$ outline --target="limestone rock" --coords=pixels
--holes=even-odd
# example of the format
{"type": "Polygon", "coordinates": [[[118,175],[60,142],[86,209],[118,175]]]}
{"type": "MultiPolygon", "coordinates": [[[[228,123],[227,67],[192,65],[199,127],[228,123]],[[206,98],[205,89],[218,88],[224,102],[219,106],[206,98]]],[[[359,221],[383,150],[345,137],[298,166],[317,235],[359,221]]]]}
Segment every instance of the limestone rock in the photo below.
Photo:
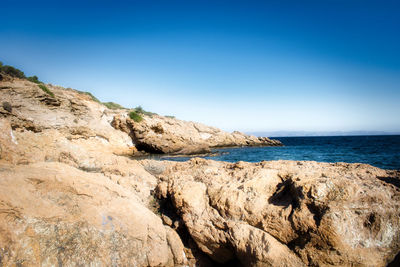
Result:
{"type": "Polygon", "coordinates": [[[287,267],[296,266],[305,266],[304,264],[289,248],[278,241],[268,233],[262,230],[244,223],[238,223],[229,229],[233,245],[237,255],[243,266],[283,266],[287,267]]]}
{"type": "Polygon", "coordinates": [[[190,234],[201,250],[217,261],[223,263],[238,257],[244,266],[300,266],[301,264],[315,266],[386,266],[400,250],[400,192],[399,188],[387,182],[389,178],[399,181],[399,173],[379,169],[368,165],[358,164],[278,161],[255,163],[225,163],[195,158],[188,162],[171,165],[161,176],[161,183],[157,186],[158,196],[169,198],[180,215],[190,234]]]}
{"type": "Polygon", "coordinates": [[[112,123],[113,127],[123,131],[130,135],[139,150],[143,150],[151,153],[174,154],[182,154],[189,155],[209,153],[211,152],[210,148],[217,147],[240,146],[282,146],[281,142],[277,140],[272,140],[266,137],[259,137],[251,136],[238,132],[228,133],[214,127],[210,127],[199,123],[189,122],[171,118],[154,115],[152,116],[145,116],[143,121],[136,122],[126,117],[116,116],[112,123]]]}
{"type": "Polygon", "coordinates": [[[116,113],[110,111],[100,104],[91,100],[88,96],[73,90],[67,90],[56,86],[46,85],[54,93],[56,101],[48,102],[46,94],[33,83],[23,80],[7,77],[1,83],[0,98],[12,104],[12,113],[0,107],[0,251],[1,266],[76,266],[80,265],[107,266],[172,266],[186,263],[183,246],[179,238],[171,233],[172,229],[164,226],[161,219],[148,209],[152,191],[156,185],[157,180],[136,161],[118,155],[131,154],[133,145],[130,137],[125,133],[114,128],[110,124],[116,113]]]}
{"type": "Polygon", "coordinates": [[[0,257],[2,265],[7,266],[19,265],[26,266],[172,266],[186,263],[182,242],[172,229],[163,225],[161,219],[142,205],[135,194],[123,186],[116,184],[103,174],[88,173],[60,163],[36,163],[25,166],[20,165],[0,164],[1,181],[0,186],[0,257]]]}
{"type": "Polygon", "coordinates": [[[15,162],[16,158],[15,154],[17,150],[17,142],[10,124],[8,120],[0,118],[0,159],[6,160],[11,162],[15,162]]]}

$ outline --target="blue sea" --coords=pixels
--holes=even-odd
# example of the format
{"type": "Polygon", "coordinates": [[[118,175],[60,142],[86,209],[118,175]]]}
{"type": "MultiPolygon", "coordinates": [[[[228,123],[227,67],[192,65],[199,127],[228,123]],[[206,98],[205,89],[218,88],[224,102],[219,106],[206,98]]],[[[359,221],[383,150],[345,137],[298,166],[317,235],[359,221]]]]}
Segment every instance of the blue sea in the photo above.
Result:
{"type": "MultiPolygon", "coordinates": [[[[216,149],[217,155],[204,157],[209,159],[232,162],[242,161],[255,162],[266,160],[298,160],[303,161],[305,160],[323,162],[335,162],[364,163],[385,169],[393,169],[400,170],[400,135],[384,135],[382,136],[334,136],[312,137],[279,137],[273,138],[281,141],[286,146],[280,147],[252,147],[216,149]]],[[[190,159],[187,157],[162,157],[162,159],[180,161],[184,161],[190,159]]]]}

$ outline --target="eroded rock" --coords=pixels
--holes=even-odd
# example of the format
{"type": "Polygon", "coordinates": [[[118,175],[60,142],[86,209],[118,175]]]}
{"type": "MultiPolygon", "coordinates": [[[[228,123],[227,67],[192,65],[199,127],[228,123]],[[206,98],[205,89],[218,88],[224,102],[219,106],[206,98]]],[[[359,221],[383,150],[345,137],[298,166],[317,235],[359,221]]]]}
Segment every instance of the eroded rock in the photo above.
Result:
{"type": "Polygon", "coordinates": [[[382,181],[381,177],[388,177],[394,173],[366,165],[358,164],[302,162],[281,161],[254,163],[227,163],[198,159],[194,159],[185,163],[178,163],[164,172],[157,189],[160,197],[166,197],[171,199],[192,237],[202,251],[208,254],[215,260],[222,263],[238,256],[244,266],[298,266],[302,264],[316,266],[385,266],[393,259],[400,249],[400,190],[396,186],[382,181]]]}
{"type": "Polygon", "coordinates": [[[119,116],[114,117],[112,124],[115,128],[123,131],[131,136],[138,150],[143,150],[150,153],[165,154],[178,154],[193,155],[210,153],[212,147],[245,146],[282,146],[281,142],[277,140],[272,140],[266,137],[262,137],[258,138],[254,136],[250,136],[239,132],[228,133],[214,127],[211,127],[198,123],[183,121],[172,118],[163,117],[154,114],[152,117],[147,116],[140,122],[136,122],[127,117],[119,116]]]}
{"type": "Polygon", "coordinates": [[[104,175],[85,172],[61,163],[37,163],[25,166],[18,166],[6,164],[0,164],[1,181],[0,186],[0,257],[2,265],[7,266],[19,265],[26,266],[75,266],[80,265],[89,266],[172,266],[186,263],[182,242],[172,229],[163,225],[161,219],[142,205],[135,193],[114,182],[104,175]]]}

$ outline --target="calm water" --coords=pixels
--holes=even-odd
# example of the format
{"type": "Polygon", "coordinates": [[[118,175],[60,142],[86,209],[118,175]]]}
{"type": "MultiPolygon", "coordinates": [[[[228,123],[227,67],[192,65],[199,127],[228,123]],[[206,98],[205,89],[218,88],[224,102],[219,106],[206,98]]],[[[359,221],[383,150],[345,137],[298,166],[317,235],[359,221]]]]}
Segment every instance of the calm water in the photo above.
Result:
{"type": "MultiPolygon", "coordinates": [[[[378,167],[386,169],[396,169],[400,170],[400,135],[393,135],[389,136],[346,136],[324,137],[282,137],[274,138],[281,141],[286,146],[282,147],[252,147],[238,148],[216,149],[221,155],[210,157],[204,157],[216,160],[233,162],[240,161],[256,162],[264,160],[309,160],[323,162],[335,162],[366,163],[378,167]]],[[[182,161],[188,160],[188,157],[164,157],[163,159],[182,161]]]]}

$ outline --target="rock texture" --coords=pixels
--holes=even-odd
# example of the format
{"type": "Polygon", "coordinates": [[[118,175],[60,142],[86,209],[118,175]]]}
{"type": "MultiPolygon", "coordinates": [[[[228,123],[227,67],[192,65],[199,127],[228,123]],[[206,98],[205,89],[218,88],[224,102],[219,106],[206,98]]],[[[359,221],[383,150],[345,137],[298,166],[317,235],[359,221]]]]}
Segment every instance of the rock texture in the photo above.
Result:
{"type": "Polygon", "coordinates": [[[185,263],[182,243],[176,234],[171,233],[172,229],[163,225],[161,219],[144,206],[133,192],[114,182],[104,175],[85,172],[61,163],[36,163],[27,165],[11,166],[7,164],[0,164],[0,242],[1,246],[0,257],[2,266],[57,266],[171,266],[185,263]]]}
{"type": "Polygon", "coordinates": [[[115,129],[109,124],[116,113],[95,102],[85,94],[51,85],[46,85],[56,97],[49,96],[35,84],[25,80],[16,79],[5,76],[0,85],[0,98],[12,105],[11,111],[0,107],[0,266],[172,266],[187,265],[184,247],[177,233],[163,222],[154,212],[154,198],[151,193],[157,183],[156,177],[148,172],[141,164],[122,155],[131,155],[134,150],[131,138],[124,132],[115,129]]]}
{"type": "Polygon", "coordinates": [[[16,152],[20,157],[24,157],[26,161],[53,160],[62,152],[74,154],[74,149],[77,158],[83,148],[93,154],[113,152],[123,154],[132,154],[134,147],[131,139],[125,132],[117,131],[109,124],[113,119],[115,112],[92,100],[88,95],[80,93],[74,90],[67,90],[57,86],[47,85],[50,90],[55,94],[54,98],[50,96],[33,83],[26,80],[8,78],[0,82],[0,99],[11,104],[12,108],[11,113],[0,105],[0,118],[6,118],[12,129],[13,135],[20,144],[20,149],[16,152]],[[38,143],[33,145],[26,144],[25,141],[38,143]]]}
{"type": "Polygon", "coordinates": [[[274,141],[246,136],[239,133],[229,134],[207,126],[156,116],[146,117],[140,125],[126,118],[126,110],[109,110],[86,94],[52,85],[46,85],[54,94],[54,98],[41,90],[35,83],[10,77],[2,74],[0,84],[0,198],[0,266],[214,266],[218,264],[251,266],[384,266],[393,260],[400,249],[399,220],[400,211],[399,172],[383,170],[366,165],[357,164],[278,161],[273,162],[249,163],[239,162],[234,164],[196,159],[182,163],[148,160],[138,161],[126,156],[139,153],[135,147],[148,146],[147,150],[162,153],[197,153],[209,151],[210,147],[236,145],[271,145],[274,141]]]}
{"type": "Polygon", "coordinates": [[[210,127],[199,123],[189,122],[156,115],[150,117],[146,117],[142,122],[138,123],[126,117],[115,116],[112,125],[116,128],[128,133],[134,141],[138,150],[142,150],[152,153],[175,154],[202,154],[211,152],[210,148],[221,147],[244,146],[282,146],[281,142],[277,140],[272,140],[266,137],[260,137],[250,136],[236,131],[231,133],[226,132],[214,127],[210,127]]]}
{"type": "Polygon", "coordinates": [[[244,266],[385,266],[393,259],[400,249],[400,189],[386,181],[390,178],[399,181],[399,172],[386,171],[366,165],[358,164],[279,161],[255,163],[226,163],[200,159],[193,159],[188,162],[174,164],[163,174],[157,188],[157,195],[163,199],[169,199],[200,249],[212,257],[215,261],[223,263],[237,257],[244,266]]]}

